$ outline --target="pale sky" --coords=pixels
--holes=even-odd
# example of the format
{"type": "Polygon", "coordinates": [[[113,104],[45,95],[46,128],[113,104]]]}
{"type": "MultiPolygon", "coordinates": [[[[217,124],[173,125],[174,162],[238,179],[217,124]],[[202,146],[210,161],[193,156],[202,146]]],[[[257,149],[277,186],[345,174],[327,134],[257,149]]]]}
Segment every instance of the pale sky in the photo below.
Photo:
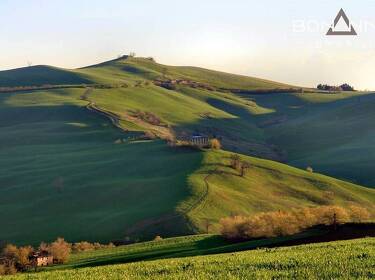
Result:
{"type": "Polygon", "coordinates": [[[219,0],[192,0],[186,1],[170,0],[19,0],[0,0],[0,70],[26,66],[30,60],[34,65],[45,64],[68,68],[80,67],[115,58],[120,54],[125,54],[134,51],[139,56],[153,56],[158,62],[173,65],[191,65],[264,78],[304,86],[315,86],[319,83],[339,84],[347,82],[360,89],[375,89],[375,1],[355,1],[349,0],[333,1],[280,1],[264,0],[260,1],[242,0],[223,1],[219,0]],[[341,7],[345,10],[359,36],[324,36],[341,7]]]}

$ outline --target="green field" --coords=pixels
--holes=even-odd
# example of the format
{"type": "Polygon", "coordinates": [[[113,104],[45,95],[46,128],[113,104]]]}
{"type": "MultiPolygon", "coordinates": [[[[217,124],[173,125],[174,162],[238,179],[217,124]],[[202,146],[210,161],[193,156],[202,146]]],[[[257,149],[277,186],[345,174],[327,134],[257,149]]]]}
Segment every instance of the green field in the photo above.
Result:
{"type": "Polygon", "coordinates": [[[299,240],[311,236],[323,235],[326,232],[323,230],[315,230],[315,231],[303,233],[290,237],[282,237],[249,241],[238,243],[232,243],[217,235],[197,235],[169,238],[157,241],[152,241],[129,245],[121,246],[113,248],[82,252],[72,254],[69,260],[66,264],[49,267],[43,270],[59,270],[76,268],[91,267],[115,264],[135,262],[140,261],[193,256],[214,254],[256,249],[260,247],[273,246],[277,246],[285,242],[293,240],[299,240]]]}
{"type": "MultiPolygon", "coordinates": [[[[13,242],[38,244],[41,240],[51,240],[60,235],[73,240],[85,239],[94,241],[98,240],[107,241],[125,236],[126,229],[140,220],[151,219],[175,213],[175,205],[190,193],[186,185],[186,177],[200,166],[202,155],[199,151],[170,149],[162,141],[146,142],[133,142],[126,139],[133,134],[126,134],[112,126],[109,120],[82,107],[73,99],[81,92],[72,90],[60,96],[60,91],[55,91],[51,98],[50,93],[25,93],[21,95],[1,94],[0,125],[0,168],[5,172],[1,172],[0,209],[2,220],[0,239],[13,242]],[[119,139],[125,139],[125,143],[119,144],[114,143],[119,139]]],[[[173,234],[187,232],[182,224],[173,234]]]]}
{"type": "MultiPolygon", "coordinates": [[[[260,249],[247,251],[186,258],[171,254],[165,259],[149,261],[143,261],[132,263],[71,269],[68,264],[63,267],[53,267],[44,272],[21,274],[4,278],[7,279],[250,279],[273,279],[277,278],[310,279],[370,279],[374,277],[373,262],[375,255],[375,238],[365,238],[348,241],[343,241],[270,249],[260,249]]],[[[147,251],[170,253],[177,249],[189,251],[199,250],[199,245],[202,250],[210,246],[209,242],[210,237],[199,236],[195,237],[172,239],[159,242],[152,242],[116,248],[111,250],[81,253],[71,259],[70,265],[83,263],[90,259],[96,260],[105,259],[109,261],[120,254],[130,257],[138,255],[142,260],[142,256],[147,258],[147,251]]]]}
{"type": "Polygon", "coordinates": [[[39,66],[0,72],[0,86],[76,85],[78,88],[68,88],[0,93],[0,187],[0,213],[3,218],[0,240],[22,244],[36,244],[63,236],[71,242],[83,240],[107,242],[129,236],[138,239],[148,239],[158,234],[165,236],[204,232],[206,222],[210,223],[209,232],[218,232],[218,219],[233,214],[250,215],[258,212],[328,204],[348,205],[353,204],[362,205],[374,213],[375,190],[317,174],[322,173],[369,186],[375,186],[372,168],[375,162],[374,128],[371,122],[375,113],[374,107],[375,95],[368,93],[346,93],[334,94],[315,93],[233,94],[230,89],[244,90],[286,88],[292,86],[259,79],[228,74],[199,68],[166,66],[141,58],[126,58],[75,70],[67,70],[39,66]],[[162,138],[172,134],[179,136],[198,132],[220,137],[224,149],[256,157],[241,156],[252,165],[244,179],[228,166],[230,152],[168,147],[163,140],[141,141],[135,139],[146,131],[150,131],[162,138]],[[153,84],[153,80],[164,76],[170,79],[193,80],[213,86],[214,90],[178,85],[175,90],[168,90],[153,84]],[[123,131],[115,127],[108,118],[87,109],[89,103],[116,116],[123,131]],[[162,125],[151,124],[134,117],[136,111],[150,112],[160,118],[162,125]],[[279,160],[304,169],[311,165],[317,173],[310,173],[272,161],[262,160],[255,157],[279,160]],[[91,91],[81,87],[82,83],[91,86],[91,91]]]}
{"type": "Polygon", "coordinates": [[[245,177],[241,177],[238,172],[229,167],[229,161],[230,153],[222,151],[209,151],[204,154],[203,164],[201,168],[190,176],[190,181],[196,194],[204,192],[205,197],[199,205],[187,214],[188,218],[203,232],[207,219],[211,224],[210,230],[216,232],[221,229],[217,223],[222,217],[233,215],[250,215],[260,212],[287,210],[291,208],[308,207],[332,204],[346,206],[353,204],[361,205],[375,214],[375,190],[363,187],[318,174],[314,174],[272,161],[243,156],[242,160],[249,162],[251,166],[245,177]],[[207,184],[203,184],[205,177],[207,184]]]}

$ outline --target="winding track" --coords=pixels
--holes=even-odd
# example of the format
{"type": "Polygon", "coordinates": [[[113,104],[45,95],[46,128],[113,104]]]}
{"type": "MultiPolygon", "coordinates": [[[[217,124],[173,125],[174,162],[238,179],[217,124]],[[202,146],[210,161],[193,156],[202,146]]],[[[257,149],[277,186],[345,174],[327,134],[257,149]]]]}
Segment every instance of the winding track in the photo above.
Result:
{"type": "Polygon", "coordinates": [[[86,106],[87,109],[93,112],[103,115],[108,118],[109,118],[113,125],[118,128],[124,131],[128,131],[127,130],[120,126],[120,117],[117,115],[113,113],[98,107],[99,106],[96,106],[95,102],[92,102],[89,98],[89,96],[93,90],[92,88],[88,88],[80,97],[80,99],[85,101],[89,102],[86,106]]]}

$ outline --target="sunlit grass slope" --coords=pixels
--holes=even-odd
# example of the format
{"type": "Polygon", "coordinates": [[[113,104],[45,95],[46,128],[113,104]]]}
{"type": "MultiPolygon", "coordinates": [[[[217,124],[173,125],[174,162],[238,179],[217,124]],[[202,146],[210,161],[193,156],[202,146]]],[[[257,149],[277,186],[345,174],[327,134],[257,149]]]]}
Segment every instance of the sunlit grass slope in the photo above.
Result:
{"type": "MultiPolygon", "coordinates": [[[[353,204],[365,207],[375,214],[375,190],[356,185],[318,174],[311,173],[275,162],[246,156],[242,156],[242,160],[249,162],[251,166],[245,176],[241,178],[240,173],[230,167],[230,153],[222,151],[206,151],[204,155],[202,167],[189,178],[195,194],[203,197],[202,202],[187,214],[192,223],[202,231],[206,229],[208,220],[211,231],[219,230],[218,222],[220,218],[232,215],[251,215],[258,212],[285,210],[293,208],[308,207],[333,204],[347,206],[353,204]]],[[[189,204],[190,199],[181,205],[189,204]]]]}
{"type": "Polygon", "coordinates": [[[237,75],[196,67],[176,66],[170,66],[157,63],[149,59],[141,58],[133,58],[129,57],[125,59],[117,59],[107,62],[76,70],[76,73],[84,74],[92,80],[104,82],[115,81],[119,82],[136,77],[146,79],[162,78],[164,76],[171,79],[184,79],[196,81],[209,84],[215,87],[233,89],[248,89],[246,90],[259,89],[292,88],[293,86],[281,83],[252,77],[237,75]]]}
{"type": "Polygon", "coordinates": [[[126,264],[100,266],[77,269],[59,270],[36,273],[20,274],[16,276],[11,276],[5,279],[121,279],[250,279],[273,279],[277,278],[300,279],[368,279],[374,277],[373,266],[375,242],[374,237],[354,240],[288,247],[273,249],[264,249],[225,254],[192,257],[188,258],[176,258],[126,264]]]}
{"type": "Polygon", "coordinates": [[[310,238],[314,238],[326,236],[329,230],[320,228],[311,230],[291,236],[268,238],[233,243],[219,235],[205,234],[175,237],[143,242],[103,249],[79,252],[75,252],[71,254],[67,263],[60,265],[45,268],[44,270],[58,270],[74,268],[90,267],[114,264],[170,258],[185,257],[234,252],[260,248],[263,247],[278,247],[285,246],[294,242],[308,242],[310,238]]]}

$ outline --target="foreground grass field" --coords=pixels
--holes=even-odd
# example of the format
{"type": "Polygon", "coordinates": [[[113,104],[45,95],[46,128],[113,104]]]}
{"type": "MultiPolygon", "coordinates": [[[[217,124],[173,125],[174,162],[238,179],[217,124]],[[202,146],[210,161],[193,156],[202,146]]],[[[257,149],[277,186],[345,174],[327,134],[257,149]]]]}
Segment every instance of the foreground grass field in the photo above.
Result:
{"type": "Polygon", "coordinates": [[[162,260],[146,261],[126,264],[112,265],[73,269],[56,270],[37,273],[21,274],[4,279],[273,279],[277,278],[300,279],[370,279],[374,277],[375,238],[364,238],[348,241],[344,241],[270,249],[262,249],[232,253],[184,258],[174,258],[162,260]]]}

